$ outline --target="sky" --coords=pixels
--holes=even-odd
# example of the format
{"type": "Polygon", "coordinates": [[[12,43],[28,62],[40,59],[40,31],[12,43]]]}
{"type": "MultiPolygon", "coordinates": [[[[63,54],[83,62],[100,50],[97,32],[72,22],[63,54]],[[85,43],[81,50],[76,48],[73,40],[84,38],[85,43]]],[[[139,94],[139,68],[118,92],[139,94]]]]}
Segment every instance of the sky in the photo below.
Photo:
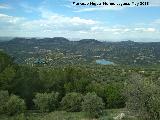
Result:
{"type": "Polygon", "coordinates": [[[114,5],[116,6],[106,5],[93,6],[91,5],[86,6],[82,5],[76,5],[76,3],[86,3],[94,2],[98,4],[104,2],[108,3],[113,2],[116,4],[121,4],[125,2],[137,4],[141,1],[137,0],[0,0],[0,36],[19,37],[64,37],[72,39],[81,39],[86,38],[110,41],[128,40],[148,42],[147,41],[160,41],[160,0],[147,0],[143,2],[149,2],[148,6],[141,5],[137,6],[133,5],[127,6],[122,6],[114,5]]]}

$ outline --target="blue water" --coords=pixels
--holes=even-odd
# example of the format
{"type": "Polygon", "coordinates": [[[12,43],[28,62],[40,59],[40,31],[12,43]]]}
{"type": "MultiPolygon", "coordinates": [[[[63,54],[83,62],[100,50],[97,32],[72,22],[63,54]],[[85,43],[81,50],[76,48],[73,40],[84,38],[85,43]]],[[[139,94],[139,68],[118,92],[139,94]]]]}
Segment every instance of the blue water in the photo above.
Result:
{"type": "Polygon", "coordinates": [[[98,64],[105,65],[110,65],[115,64],[113,62],[105,60],[106,59],[98,59],[100,60],[96,60],[97,65],[98,64]]]}

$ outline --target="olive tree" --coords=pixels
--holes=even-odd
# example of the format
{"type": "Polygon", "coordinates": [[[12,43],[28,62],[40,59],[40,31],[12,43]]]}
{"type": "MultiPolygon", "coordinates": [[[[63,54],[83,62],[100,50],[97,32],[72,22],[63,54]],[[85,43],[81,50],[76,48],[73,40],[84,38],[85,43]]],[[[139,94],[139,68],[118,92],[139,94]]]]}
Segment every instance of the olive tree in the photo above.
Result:
{"type": "Polygon", "coordinates": [[[18,96],[14,95],[11,95],[7,103],[6,102],[6,106],[5,107],[7,108],[5,108],[8,115],[14,115],[22,113],[24,113],[26,109],[25,101],[18,96]]]}
{"type": "Polygon", "coordinates": [[[9,95],[8,91],[0,91],[0,114],[2,114],[6,112],[5,109],[6,103],[7,103],[9,99],[9,95]]]}
{"type": "Polygon", "coordinates": [[[52,111],[56,109],[58,105],[58,99],[59,93],[55,92],[50,92],[52,93],[38,93],[35,95],[35,99],[33,99],[34,102],[37,108],[42,112],[48,112],[52,111]]]}
{"type": "Polygon", "coordinates": [[[65,95],[62,99],[61,103],[62,109],[67,111],[70,112],[76,112],[81,111],[81,107],[83,98],[83,95],[79,93],[71,92],[73,93],[69,93],[65,95]]]}
{"type": "Polygon", "coordinates": [[[97,93],[87,93],[84,97],[84,99],[82,103],[82,107],[83,111],[87,113],[90,117],[94,117],[97,118],[101,115],[102,115],[104,107],[104,102],[103,104],[102,98],[99,97],[95,94],[97,93]]]}
{"type": "Polygon", "coordinates": [[[160,86],[156,85],[153,81],[146,79],[143,78],[139,75],[135,74],[133,75],[132,75],[130,80],[127,82],[126,87],[127,88],[125,93],[127,98],[126,106],[130,112],[134,114],[134,115],[139,117],[139,119],[146,120],[156,120],[160,119],[160,88],[159,88],[160,86]]]}

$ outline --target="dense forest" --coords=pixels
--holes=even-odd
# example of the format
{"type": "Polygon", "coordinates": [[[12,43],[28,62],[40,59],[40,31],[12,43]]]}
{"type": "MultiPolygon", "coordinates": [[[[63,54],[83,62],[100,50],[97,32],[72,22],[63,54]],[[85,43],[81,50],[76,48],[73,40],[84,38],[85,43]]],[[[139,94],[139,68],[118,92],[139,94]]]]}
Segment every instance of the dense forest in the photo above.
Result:
{"type": "MultiPolygon", "coordinates": [[[[39,65],[33,66],[26,64],[18,64],[13,56],[8,55],[4,52],[0,52],[0,120],[43,120],[75,120],[88,119],[111,120],[118,120],[122,119],[127,120],[160,120],[160,67],[148,66],[149,67],[141,66],[111,65],[85,64],[68,64],[49,66],[39,65]]],[[[11,41],[13,46],[15,41],[11,41]]],[[[137,44],[132,42],[128,44],[137,44]]],[[[28,40],[28,44],[30,44],[30,40],[28,40]]],[[[16,47],[11,46],[12,49],[16,47]]],[[[26,49],[30,51],[27,47],[26,49]]],[[[22,40],[22,44],[24,44],[22,40]]]]}

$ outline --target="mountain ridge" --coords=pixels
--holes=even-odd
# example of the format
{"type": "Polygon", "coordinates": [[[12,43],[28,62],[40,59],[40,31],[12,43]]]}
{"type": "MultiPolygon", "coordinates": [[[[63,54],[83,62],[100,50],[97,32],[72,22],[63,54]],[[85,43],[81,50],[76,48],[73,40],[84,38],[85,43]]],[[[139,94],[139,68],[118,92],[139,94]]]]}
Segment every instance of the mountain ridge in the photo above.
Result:
{"type": "Polygon", "coordinates": [[[21,63],[25,63],[26,60],[32,57],[36,59],[38,57],[44,58],[47,56],[51,57],[53,59],[60,59],[63,61],[68,61],[66,60],[62,60],[63,58],[67,58],[71,61],[78,61],[78,60],[77,56],[81,56],[79,61],[86,61],[85,63],[92,63],[97,59],[106,59],[111,61],[117,64],[134,65],[147,65],[160,64],[160,42],[136,42],[129,40],[128,41],[114,42],[99,41],[95,39],[82,39],[78,41],[70,41],[69,39],[62,37],[55,37],[53,38],[15,38],[9,41],[6,41],[0,42],[0,49],[3,50],[14,57],[18,59],[22,59],[23,62],[18,62],[21,63]]]}

